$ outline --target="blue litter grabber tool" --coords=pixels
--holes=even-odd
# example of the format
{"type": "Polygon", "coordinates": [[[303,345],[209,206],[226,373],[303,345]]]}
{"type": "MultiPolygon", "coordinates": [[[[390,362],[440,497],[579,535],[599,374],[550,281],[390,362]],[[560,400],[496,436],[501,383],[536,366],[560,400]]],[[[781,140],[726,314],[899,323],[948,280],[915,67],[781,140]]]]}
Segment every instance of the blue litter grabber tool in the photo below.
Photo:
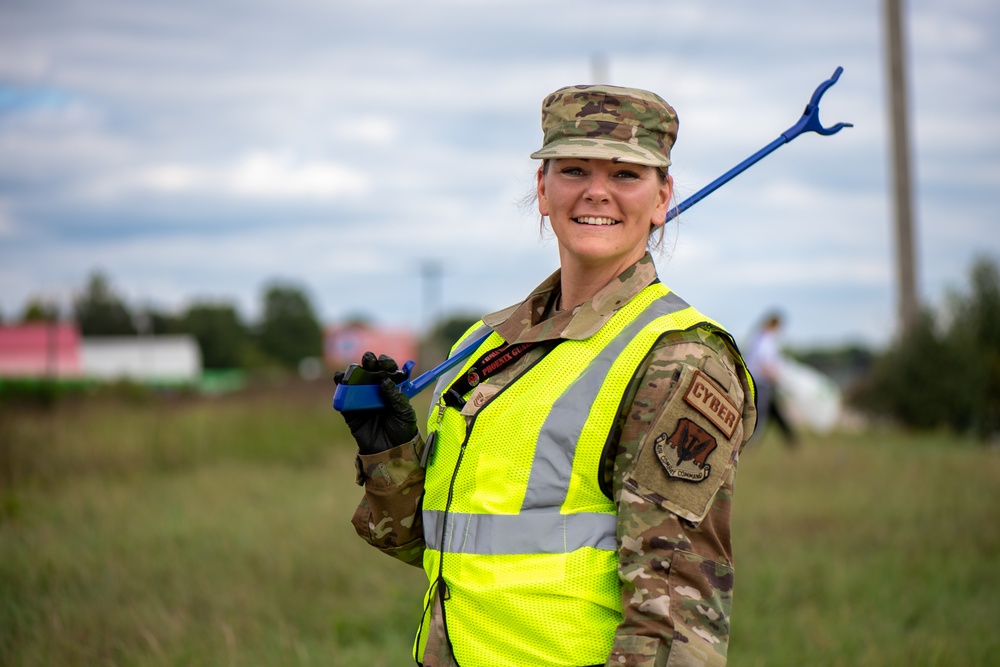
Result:
{"type": "Polygon", "coordinates": [[[819,103],[826,90],[835,84],[843,71],[842,67],[838,66],[830,79],[826,80],[817,87],[798,122],[789,128],[773,141],[716,179],[682,202],[669,212],[666,220],[669,221],[698,202],[735,177],[783,145],[790,142],[804,132],[814,132],[825,136],[835,134],[845,127],[853,127],[853,123],[838,123],[830,127],[823,127],[819,119],[819,103]]]}
{"type": "MultiPolygon", "coordinates": [[[[843,71],[839,65],[832,76],[817,87],[798,122],[789,128],[773,141],[680,203],[669,212],[666,219],[670,220],[700,201],[720,187],[783,145],[790,142],[804,132],[814,132],[825,136],[835,134],[845,127],[853,127],[853,123],[838,123],[830,127],[824,127],[819,120],[819,103],[826,90],[836,83],[843,71]]],[[[384,407],[379,386],[380,377],[363,370],[358,364],[351,364],[334,393],[333,406],[338,411],[373,409],[384,407]]],[[[398,373],[402,381],[397,383],[400,390],[409,399],[436,382],[439,377],[469,357],[492,332],[486,334],[471,342],[439,365],[412,379],[408,379],[415,362],[409,360],[398,373]]]]}

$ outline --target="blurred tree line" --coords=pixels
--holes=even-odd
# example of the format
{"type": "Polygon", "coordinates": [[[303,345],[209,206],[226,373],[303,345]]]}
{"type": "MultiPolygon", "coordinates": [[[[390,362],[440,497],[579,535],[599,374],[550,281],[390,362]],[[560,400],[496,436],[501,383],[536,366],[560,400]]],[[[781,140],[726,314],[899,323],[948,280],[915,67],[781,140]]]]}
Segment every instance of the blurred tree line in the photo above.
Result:
{"type": "MultiPolygon", "coordinates": [[[[821,369],[849,390],[849,401],[866,413],[918,429],[946,428],[987,438],[1000,435],[1000,269],[994,259],[981,258],[972,263],[966,291],[952,290],[940,310],[924,309],[915,324],[881,353],[856,346],[794,354],[799,360],[821,369]]],[[[272,282],[264,286],[262,315],[256,323],[245,322],[233,304],[216,301],[195,301],[179,314],[148,308],[132,310],[101,272],[95,272],[73,303],[72,316],[85,336],[185,333],[195,336],[201,348],[204,366],[209,369],[242,368],[250,369],[278,365],[294,369],[303,358],[322,356],[322,329],[306,291],[292,283],[272,282]]],[[[432,357],[443,358],[456,339],[477,320],[477,316],[456,316],[439,322],[422,343],[432,357]]],[[[26,304],[21,321],[54,321],[60,317],[58,305],[34,298],[26,304]]]]}
{"type": "Polygon", "coordinates": [[[987,438],[1000,435],[1000,271],[996,261],[981,257],[970,267],[968,292],[952,291],[944,307],[938,313],[925,308],[916,323],[887,350],[876,358],[872,369],[854,398],[855,404],[873,414],[884,416],[909,427],[925,429],[946,428],[987,438]]]}
{"type": "MultiPolygon", "coordinates": [[[[279,366],[294,370],[303,358],[323,356],[322,326],[308,295],[302,287],[287,282],[273,281],[265,285],[262,294],[262,314],[258,322],[246,322],[232,303],[216,300],[196,300],[177,314],[149,307],[131,308],[102,271],[94,271],[83,289],[73,300],[69,317],[77,323],[83,336],[114,336],[187,334],[195,337],[201,350],[203,366],[207,369],[255,369],[279,366]]],[[[462,314],[444,319],[433,328],[422,343],[422,353],[431,365],[444,359],[453,343],[478,320],[478,316],[462,314]]],[[[27,302],[19,319],[23,322],[51,322],[61,319],[60,309],[55,303],[36,297],[27,302]]],[[[366,324],[366,318],[358,316],[355,321],[366,324]]]]}
{"type": "MultiPolygon", "coordinates": [[[[262,314],[259,321],[251,323],[243,319],[234,305],[223,301],[200,300],[192,302],[183,312],[172,313],[149,307],[133,309],[125,301],[102,272],[96,270],[89,278],[85,287],[73,300],[71,317],[78,325],[83,336],[108,336],[188,334],[196,338],[201,349],[203,366],[208,369],[257,368],[272,366],[295,368],[303,358],[322,356],[322,328],[305,289],[290,283],[274,281],[265,285],[262,295],[262,314]]],[[[59,320],[59,307],[36,297],[26,304],[21,322],[59,320]]]]}

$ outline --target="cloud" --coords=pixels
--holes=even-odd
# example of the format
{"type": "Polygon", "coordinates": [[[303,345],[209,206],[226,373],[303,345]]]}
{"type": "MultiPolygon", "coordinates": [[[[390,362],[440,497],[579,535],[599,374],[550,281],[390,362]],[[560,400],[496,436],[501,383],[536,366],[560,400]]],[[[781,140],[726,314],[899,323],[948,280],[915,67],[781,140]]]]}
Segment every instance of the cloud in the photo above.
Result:
{"type": "Polygon", "coordinates": [[[339,164],[328,162],[308,162],[297,164],[287,156],[259,152],[242,159],[220,179],[224,189],[239,196],[252,197],[307,197],[334,198],[339,196],[363,194],[368,189],[367,179],[356,170],[339,164]]]}
{"type": "Polygon", "coordinates": [[[83,195],[99,199],[110,200],[134,193],[146,192],[183,195],[193,193],[207,194],[245,199],[313,199],[328,200],[343,197],[364,195],[369,188],[369,180],[357,169],[329,161],[301,161],[288,155],[256,151],[225,165],[212,167],[196,165],[166,164],[143,166],[83,186],[83,195]]]}
{"type": "Polygon", "coordinates": [[[334,136],[339,139],[354,143],[372,144],[384,146],[392,143],[399,134],[399,126],[393,119],[382,117],[369,117],[334,128],[334,136]]]}
{"type": "Polygon", "coordinates": [[[4,199],[0,198],[0,238],[14,235],[18,227],[18,225],[15,220],[9,209],[9,205],[4,199]]]}

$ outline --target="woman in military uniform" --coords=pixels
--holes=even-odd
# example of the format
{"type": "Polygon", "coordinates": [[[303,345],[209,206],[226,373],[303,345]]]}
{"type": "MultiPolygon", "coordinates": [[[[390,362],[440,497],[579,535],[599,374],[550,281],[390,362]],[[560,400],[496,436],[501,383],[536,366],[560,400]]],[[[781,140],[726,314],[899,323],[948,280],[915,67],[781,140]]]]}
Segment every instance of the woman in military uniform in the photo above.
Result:
{"type": "Polygon", "coordinates": [[[477,345],[467,361],[438,382],[423,438],[409,403],[393,384],[396,362],[367,352],[361,366],[381,375],[386,409],[344,413],[359,446],[358,479],[366,491],[352,521],[361,537],[386,554],[425,569],[429,584],[414,646],[414,659],[427,667],[723,665],[726,661],[733,580],[730,510],[739,454],[755,423],[752,382],[731,335],[659,282],[647,245],[665,223],[673,189],[668,169],[678,126],[675,110],[653,92],[608,86],[573,86],[553,92],[542,103],[543,146],[531,156],[542,160],[536,179],[538,207],[557,239],[561,266],[523,301],[485,317],[457,343],[452,353],[477,345]]]}

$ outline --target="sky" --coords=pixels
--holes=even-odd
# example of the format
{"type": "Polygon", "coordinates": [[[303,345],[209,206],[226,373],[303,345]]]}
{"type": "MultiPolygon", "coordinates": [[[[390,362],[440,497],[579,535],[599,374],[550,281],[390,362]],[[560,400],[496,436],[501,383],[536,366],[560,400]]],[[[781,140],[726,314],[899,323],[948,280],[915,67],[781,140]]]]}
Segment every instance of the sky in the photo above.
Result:
{"type": "MultiPolygon", "coordinates": [[[[442,315],[481,315],[521,300],[558,266],[557,245],[525,198],[533,189],[542,98],[561,86],[597,82],[655,90],[677,109],[681,126],[670,169],[681,201],[795,125],[816,87],[842,66],[845,72],[820,102],[822,124],[855,123],[834,136],[803,133],[670,223],[657,265],[662,282],[741,338],[771,308],[785,312],[787,344],[800,346],[889,345],[897,332],[896,268],[882,3],[869,0],[816,3],[782,0],[694,2],[626,0],[611,5],[590,0],[365,0],[171,0],[0,0],[0,317],[16,319],[29,299],[46,299],[67,309],[94,271],[101,271],[130,305],[178,312],[194,301],[234,302],[249,322],[259,316],[263,290],[272,282],[301,286],[326,324],[362,315],[382,325],[423,330],[442,315]]],[[[918,293],[924,305],[939,308],[950,292],[962,291],[975,258],[1000,259],[1000,7],[992,0],[913,0],[904,4],[918,293]]]]}

